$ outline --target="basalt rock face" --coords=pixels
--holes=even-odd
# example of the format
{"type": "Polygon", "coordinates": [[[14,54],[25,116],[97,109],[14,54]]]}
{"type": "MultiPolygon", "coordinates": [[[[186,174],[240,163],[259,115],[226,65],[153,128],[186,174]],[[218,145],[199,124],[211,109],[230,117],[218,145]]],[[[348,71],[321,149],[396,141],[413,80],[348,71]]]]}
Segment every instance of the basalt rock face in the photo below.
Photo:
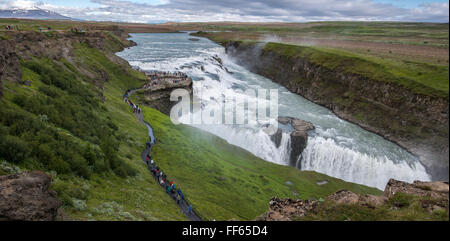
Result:
{"type": "MultiPolygon", "coordinates": [[[[303,151],[307,145],[308,135],[308,131],[316,129],[315,128],[312,123],[302,120],[296,118],[288,117],[278,117],[278,123],[285,125],[289,125],[294,129],[290,134],[291,139],[290,146],[291,151],[290,156],[289,164],[300,169],[301,168],[299,160],[303,151]]],[[[281,142],[282,134],[281,129],[278,129],[276,133],[271,136],[271,140],[275,143],[278,148],[281,142]]]]}
{"type": "Polygon", "coordinates": [[[240,64],[247,67],[251,71],[266,77],[288,88],[291,92],[296,93],[315,103],[328,108],[342,118],[359,125],[365,129],[378,134],[398,144],[417,156],[430,174],[433,180],[449,180],[449,141],[448,137],[449,129],[449,105],[448,98],[436,97],[415,93],[404,87],[394,83],[372,79],[352,73],[346,72],[338,68],[331,69],[314,63],[307,58],[295,56],[285,56],[272,49],[266,49],[264,43],[244,43],[237,41],[222,42],[228,55],[232,57],[240,64]]]}
{"type": "Polygon", "coordinates": [[[56,192],[49,190],[51,182],[51,177],[40,171],[33,171],[24,173],[5,176],[0,176],[0,219],[7,220],[43,221],[47,221],[60,220],[61,216],[61,210],[59,210],[62,204],[63,203],[56,198],[56,192]]]}

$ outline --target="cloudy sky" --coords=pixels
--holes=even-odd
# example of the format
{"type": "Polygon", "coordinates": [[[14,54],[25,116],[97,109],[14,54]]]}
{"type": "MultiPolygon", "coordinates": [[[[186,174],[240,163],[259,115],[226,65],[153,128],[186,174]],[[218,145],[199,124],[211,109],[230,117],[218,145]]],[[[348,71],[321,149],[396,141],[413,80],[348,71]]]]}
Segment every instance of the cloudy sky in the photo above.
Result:
{"type": "Polygon", "coordinates": [[[449,22],[449,0],[443,0],[71,0],[0,0],[0,9],[11,9],[15,8],[30,9],[34,7],[51,10],[70,17],[78,19],[104,21],[119,21],[149,23],[172,22],[187,22],[226,21],[279,22],[334,21],[351,20],[374,21],[410,21],[449,22]]]}

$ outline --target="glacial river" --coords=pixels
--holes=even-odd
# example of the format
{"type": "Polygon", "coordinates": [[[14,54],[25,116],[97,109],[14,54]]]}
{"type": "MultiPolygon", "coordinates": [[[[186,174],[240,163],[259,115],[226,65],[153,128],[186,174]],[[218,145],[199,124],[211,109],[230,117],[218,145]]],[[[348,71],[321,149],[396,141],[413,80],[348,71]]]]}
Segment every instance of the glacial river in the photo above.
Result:
{"type": "MultiPolygon", "coordinates": [[[[302,170],[312,170],[345,180],[383,189],[390,178],[411,182],[415,180],[429,181],[430,177],[420,163],[418,159],[397,145],[340,118],[327,109],[311,102],[298,95],[292,93],[282,86],[266,78],[250,72],[243,67],[236,64],[225,53],[224,48],[209,40],[202,38],[198,41],[190,41],[188,33],[172,33],[168,34],[132,34],[132,39],[139,45],[127,49],[117,55],[127,60],[133,66],[146,70],[181,71],[191,76],[196,84],[201,83],[201,86],[194,85],[194,93],[202,91],[214,96],[201,99],[204,107],[211,109],[221,108],[222,96],[241,98],[247,97],[251,100],[256,98],[246,96],[245,89],[278,89],[278,108],[279,116],[290,116],[305,120],[314,124],[316,129],[310,132],[307,147],[303,152],[298,164],[302,170]],[[222,61],[222,67],[215,57],[219,57],[222,61]]],[[[284,132],[279,149],[262,129],[263,122],[258,122],[252,125],[199,124],[194,126],[214,134],[234,145],[240,146],[267,161],[288,166],[290,150],[290,135],[284,132]]],[[[190,116],[184,116],[180,121],[186,121],[190,116]]]]}

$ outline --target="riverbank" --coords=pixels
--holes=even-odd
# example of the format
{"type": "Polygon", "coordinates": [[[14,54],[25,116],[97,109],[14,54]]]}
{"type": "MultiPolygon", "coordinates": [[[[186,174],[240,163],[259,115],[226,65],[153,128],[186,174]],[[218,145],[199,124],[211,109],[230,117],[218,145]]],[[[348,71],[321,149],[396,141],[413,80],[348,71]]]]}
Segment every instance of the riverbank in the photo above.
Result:
{"type": "Polygon", "coordinates": [[[349,55],[340,53],[335,51],[329,52],[310,47],[305,47],[274,43],[269,43],[246,41],[235,41],[222,38],[218,33],[202,33],[194,35],[208,38],[224,46],[228,55],[253,72],[266,77],[284,86],[294,93],[298,94],[313,102],[326,107],[344,119],[357,124],[362,127],[400,145],[418,157],[435,180],[448,180],[448,98],[448,86],[446,92],[435,91],[426,86],[407,80],[407,76],[398,78],[378,64],[349,55]]]}

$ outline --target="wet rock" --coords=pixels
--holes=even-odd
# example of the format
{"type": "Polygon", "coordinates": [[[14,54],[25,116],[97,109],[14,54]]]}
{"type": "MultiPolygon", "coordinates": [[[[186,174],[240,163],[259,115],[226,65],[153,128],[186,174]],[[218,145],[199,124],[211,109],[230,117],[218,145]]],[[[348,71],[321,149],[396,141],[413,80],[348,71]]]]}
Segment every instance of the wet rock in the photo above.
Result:
{"type": "Polygon", "coordinates": [[[278,128],[276,132],[274,133],[276,134],[271,135],[270,138],[275,144],[277,148],[279,148],[281,143],[282,135],[282,130],[278,128]]]}
{"type": "Polygon", "coordinates": [[[285,125],[291,124],[290,123],[292,119],[291,117],[278,117],[277,121],[282,124],[285,125]]]}
{"type": "Polygon", "coordinates": [[[291,138],[291,142],[290,165],[296,167],[300,169],[301,167],[297,163],[304,149],[306,148],[308,136],[308,131],[315,129],[312,123],[299,119],[291,117],[278,117],[278,122],[284,125],[289,125],[295,130],[290,134],[291,138]]]}
{"type": "MultiPolygon", "coordinates": [[[[291,146],[290,161],[290,165],[292,166],[296,166],[298,160],[299,160],[301,154],[306,147],[307,143],[307,140],[308,136],[306,132],[294,131],[296,132],[291,133],[291,146]]],[[[302,167],[298,166],[297,166],[299,169],[302,167]]]]}
{"type": "Polygon", "coordinates": [[[59,209],[63,203],[56,198],[56,192],[49,190],[51,182],[51,177],[40,171],[32,171],[0,177],[0,218],[8,220],[44,221],[51,221],[59,219],[62,214],[62,210],[59,209]]]}

